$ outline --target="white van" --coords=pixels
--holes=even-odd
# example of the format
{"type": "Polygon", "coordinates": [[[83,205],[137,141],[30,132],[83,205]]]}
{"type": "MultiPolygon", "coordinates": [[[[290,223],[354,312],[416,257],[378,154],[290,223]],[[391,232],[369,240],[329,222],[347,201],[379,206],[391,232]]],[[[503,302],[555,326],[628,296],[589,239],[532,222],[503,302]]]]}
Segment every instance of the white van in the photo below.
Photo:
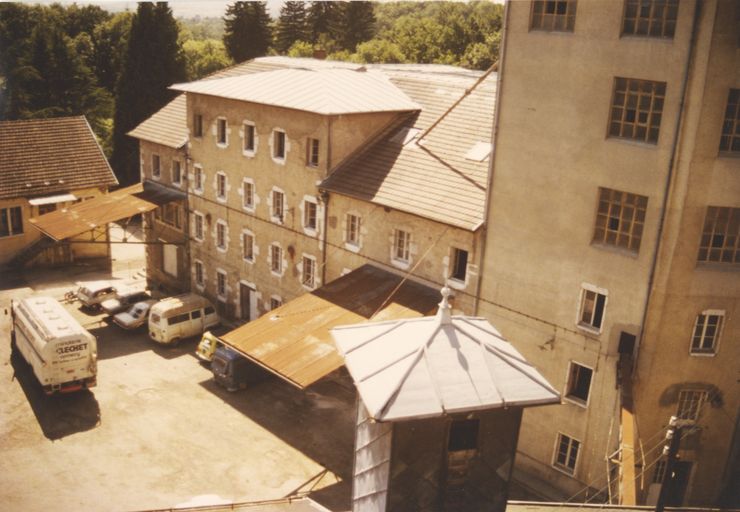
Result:
{"type": "Polygon", "coordinates": [[[75,320],[66,309],[53,298],[40,296],[23,299],[12,304],[12,313],[13,329],[11,337],[20,353],[33,369],[35,375],[46,394],[69,392],[96,386],[97,360],[96,339],[75,320]]]}
{"type": "Polygon", "coordinates": [[[212,304],[206,299],[196,294],[189,293],[163,299],[151,307],[148,323],[150,339],[162,344],[176,344],[182,339],[202,334],[206,330],[219,324],[220,320],[212,304]]]}
{"type": "Polygon", "coordinates": [[[93,282],[83,282],[77,283],[78,287],[76,295],[82,306],[91,309],[98,309],[103,301],[117,297],[116,287],[109,281],[95,281],[93,282]]]}

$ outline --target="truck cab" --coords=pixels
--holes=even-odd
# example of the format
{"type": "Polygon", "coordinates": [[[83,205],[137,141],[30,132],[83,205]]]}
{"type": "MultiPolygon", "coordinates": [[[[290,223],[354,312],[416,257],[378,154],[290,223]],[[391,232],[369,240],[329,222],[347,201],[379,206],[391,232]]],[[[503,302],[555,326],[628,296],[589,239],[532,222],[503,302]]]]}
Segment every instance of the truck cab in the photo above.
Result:
{"type": "Polygon", "coordinates": [[[242,356],[230,348],[225,346],[219,346],[215,351],[211,364],[211,369],[213,373],[215,381],[220,385],[226,388],[228,392],[233,392],[265,379],[269,374],[268,372],[256,364],[242,356]]]}
{"type": "Polygon", "coordinates": [[[212,361],[217,348],[222,345],[218,337],[210,331],[203,332],[202,338],[197,347],[196,351],[196,355],[202,362],[210,362],[212,361]]]}

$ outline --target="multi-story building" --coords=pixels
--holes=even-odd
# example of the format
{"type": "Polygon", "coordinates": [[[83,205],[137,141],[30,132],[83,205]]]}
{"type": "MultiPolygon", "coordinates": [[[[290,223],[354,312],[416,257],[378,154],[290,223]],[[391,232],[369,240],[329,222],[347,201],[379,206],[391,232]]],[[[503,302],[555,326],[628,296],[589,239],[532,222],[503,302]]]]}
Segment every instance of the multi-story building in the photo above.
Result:
{"type": "Polygon", "coordinates": [[[516,469],[542,488],[558,489],[560,498],[613,494],[628,502],[631,491],[639,502],[653,502],[662,479],[665,426],[672,415],[695,422],[695,427],[684,431],[679,460],[669,478],[671,503],[715,504],[723,488],[733,485],[733,439],[740,403],[737,376],[740,292],[740,239],[740,4],[732,0],[633,0],[615,1],[539,0],[507,4],[498,96],[479,312],[487,317],[562,391],[565,406],[530,410],[524,414],[516,469]]]}

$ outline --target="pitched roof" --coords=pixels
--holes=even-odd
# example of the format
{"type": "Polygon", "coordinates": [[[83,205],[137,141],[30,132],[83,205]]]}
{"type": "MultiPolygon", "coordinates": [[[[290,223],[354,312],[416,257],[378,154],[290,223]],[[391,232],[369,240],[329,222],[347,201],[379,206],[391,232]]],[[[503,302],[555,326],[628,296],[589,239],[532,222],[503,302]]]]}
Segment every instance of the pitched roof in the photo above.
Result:
{"type": "Polygon", "coordinates": [[[116,186],[118,182],[84,116],[0,122],[0,199],[44,196],[83,188],[116,186]]]}
{"type": "Polygon", "coordinates": [[[435,317],[420,318],[335,327],[331,332],[368,412],[376,421],[396,421],[512,406],[527,406],[560,403],[560,395],[532,365],[484,318],[451,316],[444,289],[444,298],[435,317]]]}
{"type": "Polygon", "coordinates": [[[314,69],[292,68],[220,78],[212,78],[184,84],[176,84],[170,87],[175,90],[209,95],[317,113],[324,115],[338,115],[342,114],[418,110],[419,106],[408,98],[401,90],[396,87],[381,73],[371,71],[329,68],[330,69],[314,69]]]}
{"type": "Polygon", "coordinates": [[[176,149],[183,147],[187,142],[189,135],[187,125],[186,100],[185,95],[179,95],[157,112],[128,133],[127,135],[143,140],[159,144],[176,149]]]}
{"type": "Polygon", "coordinates": [[[473,231],[482,225],[487,193],[488,168],[497,76],[492,72],[476,86],[476,78],[469,76],[442,76],[386,70],[390,80],[422,106],[421,113],[401,121],[400,125],[338,167],[323,183],[321,188],[403,211],[457,227],[473,231]],[[419,145],[418,136],[440,119],[419,145]]]}

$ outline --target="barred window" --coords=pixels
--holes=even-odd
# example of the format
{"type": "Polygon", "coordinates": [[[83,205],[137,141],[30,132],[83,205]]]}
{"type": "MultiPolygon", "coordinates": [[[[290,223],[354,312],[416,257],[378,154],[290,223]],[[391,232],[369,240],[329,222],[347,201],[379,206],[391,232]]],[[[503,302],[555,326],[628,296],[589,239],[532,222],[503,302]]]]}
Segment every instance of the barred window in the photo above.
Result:
{"type": "Polygon", "coordinates": [[[720,143],[720,152],[740,153],[740,89],[730,89],[722,129],[722,133],[720,143]]]}
{"type": "Polygon", "coordinates": [[[738,241],[740,237],[740,208],[708,206],[698,255],[698,262],[711,262],[735,264],[740,263],[740,252],[738,248],[738,241]]]}
{"type": "Polygon", "coordinates": [[[679,419],[690,420],[697,420],[701,413],[702,408],[708,398],[708,392],[699,390],[683,390],[679,392],[677,411],[676,415],[679,419]]]}
{"type": "Polygon", "coordinates": [[[530,26],[530,30],[556,31],[573,32],[574,28],[577,4],[577,0],[535,0],[532,2],[530,26]]]}
{"type": "Polygon", "coordinates": [[[615,81],[609,125],[609,136],[630,139],[655,144],[657,143],[666,89],[666,83],[646,80],[616,77],[615,81]]]}
{"type": "Polygon", "coordinates": [[[645,196],[599,187],[599,201],[596,218],[593,242],[612,245],[638,252],[643,232],[648,198],[645,196]]]}
{"type": "Polygon", "coordinates": [[[623,22],[622,34],[653,37],[673,38],[676,24],[678,9],[678,0],[626,0],[623,22]]]}
{"type": "Polygon", "coordinates": [[[691,354],[714,354],[719,341],[724,315],[724,311],[716,311],[708,310],[701,313],[697,316],[694,327],[691,345],[691,354]]]}
{"type": "Polygon", "coordinates": [[[581,442],[561,433],[558,434],[555,457],[553,463],[554,466],[572,475],[575,471],[580,446],[581,442]]]}

